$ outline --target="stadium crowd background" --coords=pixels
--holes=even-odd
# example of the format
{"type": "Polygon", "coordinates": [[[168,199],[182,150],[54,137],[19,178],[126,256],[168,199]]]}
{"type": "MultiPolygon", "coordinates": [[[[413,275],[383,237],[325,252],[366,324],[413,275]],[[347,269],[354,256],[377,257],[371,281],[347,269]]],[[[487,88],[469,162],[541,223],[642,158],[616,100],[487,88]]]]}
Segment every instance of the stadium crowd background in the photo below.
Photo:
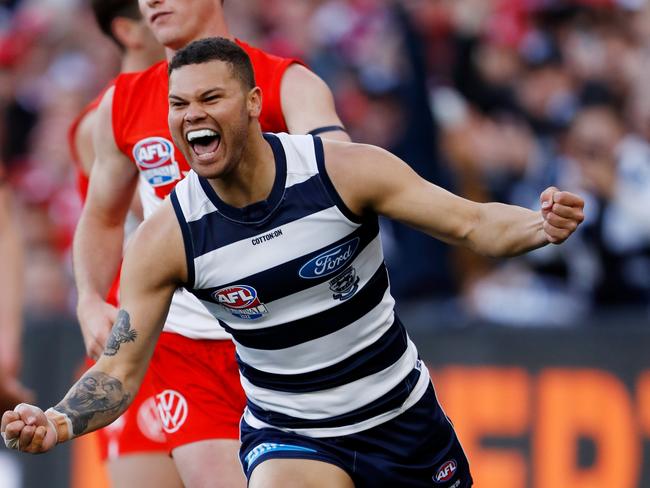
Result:
{"type": "MultiPolygon", "coordinates": [[[[500,263],[450,249],[399,225],[384,224],[384,241],[394,290],[400,299],[425,302],[440,324],[465,324],[477,321],[518,325],[577,324],[592,316],[631,310],[647,315],[650,293],[650,145],[650,8],[644,0],[401,0],[249,0],[226,2],[232,34],[274,53],[301,57],[332,86],[340,114],[353,140],[380,145],[398,154],[429,180],[475,200],[497,200],[534,207],[541,189],[552,183],[581,193],[587,200],[587,220],[579,235],[561,248],[550,246],[525,257],[500,263]]],[[[27,253],[26,309],[31,315],[74,310],[74,287],[71,279],[70,244],[80,209],[66,138],[68,126],[78,112],[118,71],[118,52],[99,32],[82,0],[0,0],[0,155],[16,191],[27,253]]]]}

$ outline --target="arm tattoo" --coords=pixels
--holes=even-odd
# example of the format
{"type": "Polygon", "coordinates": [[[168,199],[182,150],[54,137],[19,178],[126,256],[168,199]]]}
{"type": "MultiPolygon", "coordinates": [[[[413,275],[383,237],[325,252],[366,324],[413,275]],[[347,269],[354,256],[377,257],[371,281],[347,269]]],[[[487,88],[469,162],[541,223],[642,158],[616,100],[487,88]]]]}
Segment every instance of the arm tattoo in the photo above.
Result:
{"type": "Polygon", "coordinates": [[[85,433],[92,421],[93,425],[91,430],[106,425],[116,419],[127,408],[132,395],[125,391],[122,384],[119,380],[104,373],[91,371],[84,375],[72,388],[66,396],[54,409],[67,415],[71,421],[74,435],[77,436],[85,433]]]}
{"type": "Polygon", "coordinates": [[[109,356],[114,356],[119,350],[122,343],[130,342],[134,342],[137,337],[137,331],[132,329],[131,328],[129,313],[124,310],[120,310],[118,313],[117,319],[112,329],[111,334],[108,339],[103,354],[109,356]]]}

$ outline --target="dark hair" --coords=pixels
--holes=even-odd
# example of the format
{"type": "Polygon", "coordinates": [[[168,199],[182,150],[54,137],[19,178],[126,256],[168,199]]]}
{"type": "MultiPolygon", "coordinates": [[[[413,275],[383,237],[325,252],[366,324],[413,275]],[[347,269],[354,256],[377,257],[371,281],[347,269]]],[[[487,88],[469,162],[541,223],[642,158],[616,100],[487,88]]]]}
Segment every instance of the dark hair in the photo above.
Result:
{"type": "Polygon", "coordinates": [[[234,76],[241,82],[246,89],[250,90],[256,86],[253,68],[250,59],[245,51],[234,42],[221,37],[210,37],[193,42],[176,52],[169,64],[168,71],[169,76],[174,70],[187,65],[200,64],[212,61],[222,61],[228,63],[234,76]]]}
{"type": "Polygon", "coordinates": [[[103,33],[114,41],[121,49],[125,48],[115,36],[112,30],[112,21],[119,17],[122,17],[134,20],[141,20],[141,15],[137,0],[91,0],[92,9],[97,23],[103,33]]]}

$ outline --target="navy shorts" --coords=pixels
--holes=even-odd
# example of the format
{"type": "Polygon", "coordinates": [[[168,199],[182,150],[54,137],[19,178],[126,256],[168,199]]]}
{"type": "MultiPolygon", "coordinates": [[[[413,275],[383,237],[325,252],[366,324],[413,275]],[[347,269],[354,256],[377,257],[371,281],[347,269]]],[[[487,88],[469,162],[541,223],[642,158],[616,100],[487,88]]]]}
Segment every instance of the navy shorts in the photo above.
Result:
{"type": "Polygon", "coordinates": [[[468,462],[451,424],[438,404],[433,388],[430,384],[427,391],[417,403],[399,416],[378,426],[358,433],[340,437],[314,438],[270,428],[253,429],[242,418],[240,458],[246,474],[249,479],[255,467],[264,461],[275,458],[294,459],[312,459],[336,465],[348,473],[357,488],[402,487],[469,488],[472,484],[468,462]]]}

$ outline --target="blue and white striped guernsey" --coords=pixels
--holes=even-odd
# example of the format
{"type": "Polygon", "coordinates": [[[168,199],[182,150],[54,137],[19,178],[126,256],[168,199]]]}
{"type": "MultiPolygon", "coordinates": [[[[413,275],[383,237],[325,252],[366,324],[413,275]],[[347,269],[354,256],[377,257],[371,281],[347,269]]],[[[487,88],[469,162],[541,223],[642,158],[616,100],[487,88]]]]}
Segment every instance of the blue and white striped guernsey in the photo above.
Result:
{"type": "Polygon", "coordinates": [[[419,400],[429,384],[428,371],[419,361],[417,351],[395,314],[381,247],[377,216],[357,217],[343,204],[325,171],[322,142],[318,137],[264,134],[275,155],[276,178],[268,199],[238,210],[222,202],[208,182],[192,171],[175,189],[170,197],[183,232],[189,275],[187,287],[234,337],[242,384],[249,401],[243,419],[253,428],[273,427],[314,437],[342,436],[368,429],[396,417],[419,400]]]}

